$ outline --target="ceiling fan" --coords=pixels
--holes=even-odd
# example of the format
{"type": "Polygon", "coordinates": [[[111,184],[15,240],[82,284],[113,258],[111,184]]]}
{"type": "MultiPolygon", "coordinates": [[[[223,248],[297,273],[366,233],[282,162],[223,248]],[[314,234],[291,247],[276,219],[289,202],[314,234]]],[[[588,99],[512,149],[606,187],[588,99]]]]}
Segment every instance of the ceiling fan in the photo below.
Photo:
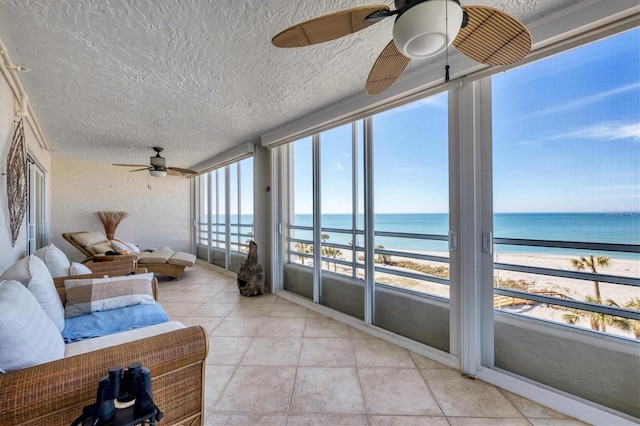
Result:
{"type": "MultiPolygon", "coordinates": [[[[396,11],[385,5],[364,6],[347,9],[303,22],[284,30],[273,37],[272,42],[275,46],[286,48],[308,46],[336,39],[361,30],[388,17],[397,15],[393,29],[393,38],[382,51],[374,63],[366,82],[366,91],[370,96],[381,93],[392,85],[402,73],[412,59],[423,59],[444,51],[451,43],[462,53],[478,62],[490,65],[508,65],[523,59],[531,50],[531,35],[526,27],[514,17],[496,8],[485,6],[461,6],[459,0],[395,0],[396,11]]],[[[448,80],[448,63],[444,79],[448,80]]]]}
{"type": "Polygon", "coordinates": [[[113,164],[114,166],[139,167],[138,169],[129,171],[134,172],[148,170],[151,176],[158,177],[164,177],[168,175],[175,176],[189,176],[194,175],[198,172],[192,170],[175,167],[168,167],[166,164],[166,159],[159,154],[164,150],[160,147],[152,147],[156,154],[155,156],[150,157],[150,166],[131,164],[113,164]]]}

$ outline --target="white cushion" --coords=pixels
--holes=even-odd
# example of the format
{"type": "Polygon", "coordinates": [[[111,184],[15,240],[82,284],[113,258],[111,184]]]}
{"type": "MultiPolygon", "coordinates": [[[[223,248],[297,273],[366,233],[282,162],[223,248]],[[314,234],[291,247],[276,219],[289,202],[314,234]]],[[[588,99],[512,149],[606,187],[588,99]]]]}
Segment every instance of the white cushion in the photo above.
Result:
{"type": "Polygon", "coordinates": [[[180,252],[175,252],[173,256],[168,260],[168,263],[171,264],[185,266],[193,266],[196,260],[196,256],[190,253],[180,252]]]}
{"type": "Polygon", "coordinates": [[[129,251],[130,251],[133,253],[140,253],[140,249],[135,245],[131,243],[125,242],[123,242],[127,247],[129,251]]]}
{"type": "Polygon", "coordinates": [[[64,308],[54,284],[53,279],[47,267],[41,259],[34,255],[30,255],[18,261],[4,272],[0,277],[1,280],[13,280],[20,281],[35,297],[44,311],[49,316],[60,332],[64,329],[64,308]]]}
{"type": "Polygon", "coordinates": [[[166,246],[151,252],[144,252],[140,253],[138,260],[138,264],[155,263],[166,263],[175,253],[170,247],[166,246]]]}
{"type": "Polygon", "coordinates": [[[91,274],[93,273],[92,270],[83,264],[76,262],[72,262],[70,267],[69,270],[69,276],[74,276],[78,275],[91,274]]]}
{"type": "Polygon", "coordinates": [[[65,348],[65,357],[68,357],[85,353],[142,339],[148,337],[170,332],[179,329],[184,328],[184,325],[178,322],[171,321],[118,333],[79,341],[67,344],[65,348]]]}
{"type": "Polygon", "coordinates": [[[96,244],[104,242],[108,242],[108,241],[105,235],[97,232],[84,232],[80,233],[74,234],[73,233],[72,238],[79,244],[84,247],[87,247],[96,244]]]}
{"type": "Polygon", "coordinates": [[[53,244],[37,249],[34,254],[44,262],[53,277],[59,277],[68,275],[68,273],[70,266],[70,262],[65,254],[53,244]]]}
{"type": "Polygon", "coordinates": [[[86,249],[90,252],[95,255],[102,254],[104,254],[110,251],[115,251],[110,241],[105,241],[103,242],[87,246],[86,245],[86,249]]]}
{"type": "Polygon", "coordinates": [[[70,318],[92,312],[102,311],[141,304],[155,304],[152,287],[153,273],[147,273],[120,277],[85,279],[69,279],[64,281],[66,296],[65,317],[70,318]]]}
{"type": "Polygon", "coordinates": [[[112,246],[114,251],[118,252],[120,254],[127,254],[131,253],[127,245],[117,240],[112,240],[111,243],[112,246]]]}
{"type": "Polygon", "coordinates": [[[16,370],[60,359],[65,355],[65,345],[61,335],[56,326],[43,310],[34,296],[19,281],[1,281],[0,289],[0,371],[5,372],[16,370]]]}

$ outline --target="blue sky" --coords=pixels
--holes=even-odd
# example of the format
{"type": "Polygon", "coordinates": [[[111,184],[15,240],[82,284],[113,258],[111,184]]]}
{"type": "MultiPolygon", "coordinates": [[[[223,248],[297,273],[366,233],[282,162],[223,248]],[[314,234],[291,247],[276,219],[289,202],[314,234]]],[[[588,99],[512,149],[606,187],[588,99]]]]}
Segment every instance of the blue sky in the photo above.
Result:
{"type": "MultiPolygon", "coordinates": [[[[494,212],[640,212],[640,47],[640,30],[636,29],[568,52],[493,76],[493,152],[494,212]]],[[[447,93],[443,94],[376,115],[374,119],[374,139],[375,213],[448,212],[447,93]]],[[[323,213],[351,213],[351,208],[351,125],[321,133],[323,213]]],[[[311,213],[311,144],[296,142],[296,213],[311,213]]]]}

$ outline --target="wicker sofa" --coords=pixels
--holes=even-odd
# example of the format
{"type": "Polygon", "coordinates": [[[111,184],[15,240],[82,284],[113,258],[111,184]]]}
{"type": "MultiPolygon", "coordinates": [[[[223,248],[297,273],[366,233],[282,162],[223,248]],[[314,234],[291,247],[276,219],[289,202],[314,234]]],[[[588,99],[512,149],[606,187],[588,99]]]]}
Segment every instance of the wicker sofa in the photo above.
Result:
{"type": "Polygon", "coordinates": [[[63,238],[82,253],[85,257],[84,261],[100,262],[109,260],[124,259],[132,259],[155,274],[167,275],[179,280],[186,267],[193,266],[196,260],[195,255],[183,252],[175,251],[168,247],[164,247],[152,251],[148,251],[123,255],[106,255],[105,252],[113,250],[112,243],[107,239],[105,235],[96,232],[79,231],[75,232],[62,233],[63,238]]]}
{"type": "MultiPolygon", "coordinates": [[[[162,425],[203,425],[205,360],[208,350],[207,332],[200,326],[186,327],[176,322],[169,322],[69,344],[77,346],[72,350],[65,349],[65,356],[61,359],[0,374],[0,425],[68,425],[82,413],[83,407],[94,403],[99,380],[107,374],[109,368],[117,365],[126,366],[138,361],[151,371],[154,400],[164,414],[162,425]]],[[[54,279],[58,294],[64,306],[66,300],[64,281],[68,276],[54,279]]],[[[111,265],[112,271],[101,271],[88,276],[119,275],[132,271],[130,267],[118,271],[111,265]]],[[[157,295],[157,282],[154,278],[154,295],[157,295]]],[[[141,273],[146,271],[137,268],[136,272],[141,273]]]]}

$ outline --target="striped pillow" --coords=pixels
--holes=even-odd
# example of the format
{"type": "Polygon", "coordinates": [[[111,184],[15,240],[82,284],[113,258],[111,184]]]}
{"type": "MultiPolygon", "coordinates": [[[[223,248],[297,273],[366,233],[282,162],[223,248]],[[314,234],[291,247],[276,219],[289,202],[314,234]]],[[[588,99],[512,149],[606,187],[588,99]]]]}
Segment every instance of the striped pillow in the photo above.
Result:
{"type": "Polygon", "coordinates": [[[141,304],[151,304],[155,303],[152,290],[153,273],[143,274],[119,277],[88,279],[69,279],[64,282],[66,293],[65,318],[70,318],[89,313],[119,308],[141,304]]]}

